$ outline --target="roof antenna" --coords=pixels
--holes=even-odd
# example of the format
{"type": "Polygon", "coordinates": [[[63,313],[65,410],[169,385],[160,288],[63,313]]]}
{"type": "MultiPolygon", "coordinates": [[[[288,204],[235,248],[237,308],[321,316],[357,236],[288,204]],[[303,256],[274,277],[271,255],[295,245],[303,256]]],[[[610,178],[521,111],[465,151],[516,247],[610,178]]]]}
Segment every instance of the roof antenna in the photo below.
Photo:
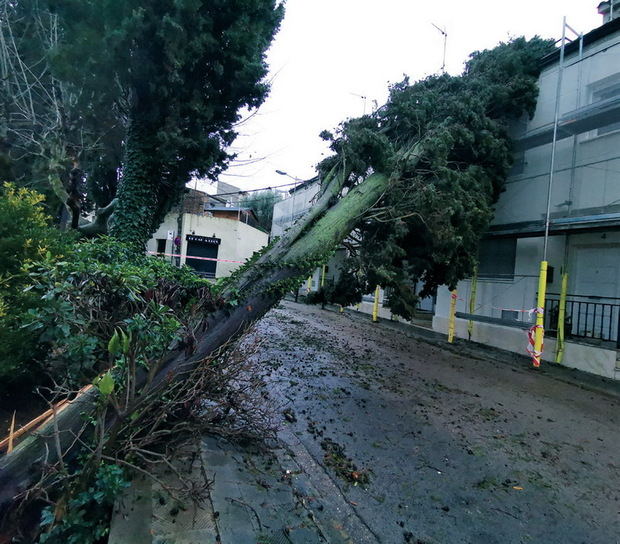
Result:
{"type": "Polygon", "coordinates": [[[443,28],[443,29],[431,22],[431,25],[435,27],[443,36],[444,37],[443,58],[443,62],[441,68],[441,72],[445,74],[446,59],[447,37],[448,36],[445,28],[443,28]]]}

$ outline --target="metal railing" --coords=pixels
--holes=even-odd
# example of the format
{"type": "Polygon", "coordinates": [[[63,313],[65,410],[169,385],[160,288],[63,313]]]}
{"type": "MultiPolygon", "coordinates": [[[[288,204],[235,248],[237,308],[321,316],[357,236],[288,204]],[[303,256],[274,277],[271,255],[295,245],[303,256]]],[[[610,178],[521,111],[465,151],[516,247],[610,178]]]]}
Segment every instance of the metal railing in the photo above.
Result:
{"type": "MultiPolygon", "coordinates": [[[[620,348],[620,298],[613,298],[567,294],[566,299],[565,324],[565,338],[582,338],[614,343],[616,348],[620,348]]],[[[548,293],[545,302],[545,330],[552,333],[558,329],[559,302],[560,295],[555,293],[548,293]]]]}

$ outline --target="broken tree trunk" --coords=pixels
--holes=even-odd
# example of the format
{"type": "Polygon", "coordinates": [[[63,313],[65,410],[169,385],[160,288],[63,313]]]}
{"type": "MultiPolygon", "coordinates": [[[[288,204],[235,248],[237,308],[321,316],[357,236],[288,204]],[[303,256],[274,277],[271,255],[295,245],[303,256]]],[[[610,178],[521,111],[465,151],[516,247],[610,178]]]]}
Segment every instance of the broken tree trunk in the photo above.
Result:
{"type": "MultiPolygon", "coordinates": [[[[339,199],[343,177],[333,171],[323,183],[323,188],[310,212],[302,218],[277,242],[251,266],[241,273],[228,288],[227,294],[235,293],[240,303],[232,308],[219,310],[208,316],[206,331],[198,341],[195,352],[190,356],[180,352],[173,353],[152,380],[148,383],[146,373],[137,378],[141,393],[122,420],[116,415],[107,422],[109,436],[113,437],[129,415],[137,410],[147,397],[163,388],[172,380],[182,379],[202,360],[241,334],[255,321],[261,317],[287,293],[296,281],[307,276],[310,271],[328,257],[333,249],[353,230],[364,214],[378,202],[390,185],[390,179],[384,174],[374,173],[339,199]]],[[[79,437],[86,427],[86,415],[94,411],[99,395],[97,388],[92,389],[72,401],[48,423],[25,439],[9,454],[0,459],[0,519],[5,519],[16,499],[34,485],[45,473],[46,467],[68,459],[79,450],[79,437]]],[[[419,157],[419,145],[412,153],[419,157]]]]}

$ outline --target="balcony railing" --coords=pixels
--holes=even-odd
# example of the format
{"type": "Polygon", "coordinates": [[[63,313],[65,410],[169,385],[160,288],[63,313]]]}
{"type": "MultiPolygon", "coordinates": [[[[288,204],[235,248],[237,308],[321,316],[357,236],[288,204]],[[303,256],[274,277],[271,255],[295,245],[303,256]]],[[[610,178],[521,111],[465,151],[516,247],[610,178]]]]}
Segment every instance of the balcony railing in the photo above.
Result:
{"type": "MultiPolygon", "coordinates": [[[[574,338],[589,339],[604,342],[613,342],[616,348],[620,348],[620,298],[611,298],[568,294],[566,298],[565,322],[565,339],[574,338]]],[[[544,318],[546,331],[553,333],[557,331],[558,325],[560,295],[555,293],[548,293],[545,302],[545,313],[544,318]]]]}

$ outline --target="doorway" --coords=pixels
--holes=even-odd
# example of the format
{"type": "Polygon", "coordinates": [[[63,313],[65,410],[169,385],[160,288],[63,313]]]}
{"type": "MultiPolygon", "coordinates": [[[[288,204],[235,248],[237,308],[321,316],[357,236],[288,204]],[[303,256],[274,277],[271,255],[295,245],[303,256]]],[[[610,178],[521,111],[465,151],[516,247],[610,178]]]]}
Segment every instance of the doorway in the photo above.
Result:
{"type": "Polygon", "coordinates": [[[216,274],[219,243],[213,242],[220,239],[209,239],[198,236],[193,236],[188,236],[187,241],[186,264],[191,267],[197,272],[202,275],[209,278],[215,278],[216,274]]]}

